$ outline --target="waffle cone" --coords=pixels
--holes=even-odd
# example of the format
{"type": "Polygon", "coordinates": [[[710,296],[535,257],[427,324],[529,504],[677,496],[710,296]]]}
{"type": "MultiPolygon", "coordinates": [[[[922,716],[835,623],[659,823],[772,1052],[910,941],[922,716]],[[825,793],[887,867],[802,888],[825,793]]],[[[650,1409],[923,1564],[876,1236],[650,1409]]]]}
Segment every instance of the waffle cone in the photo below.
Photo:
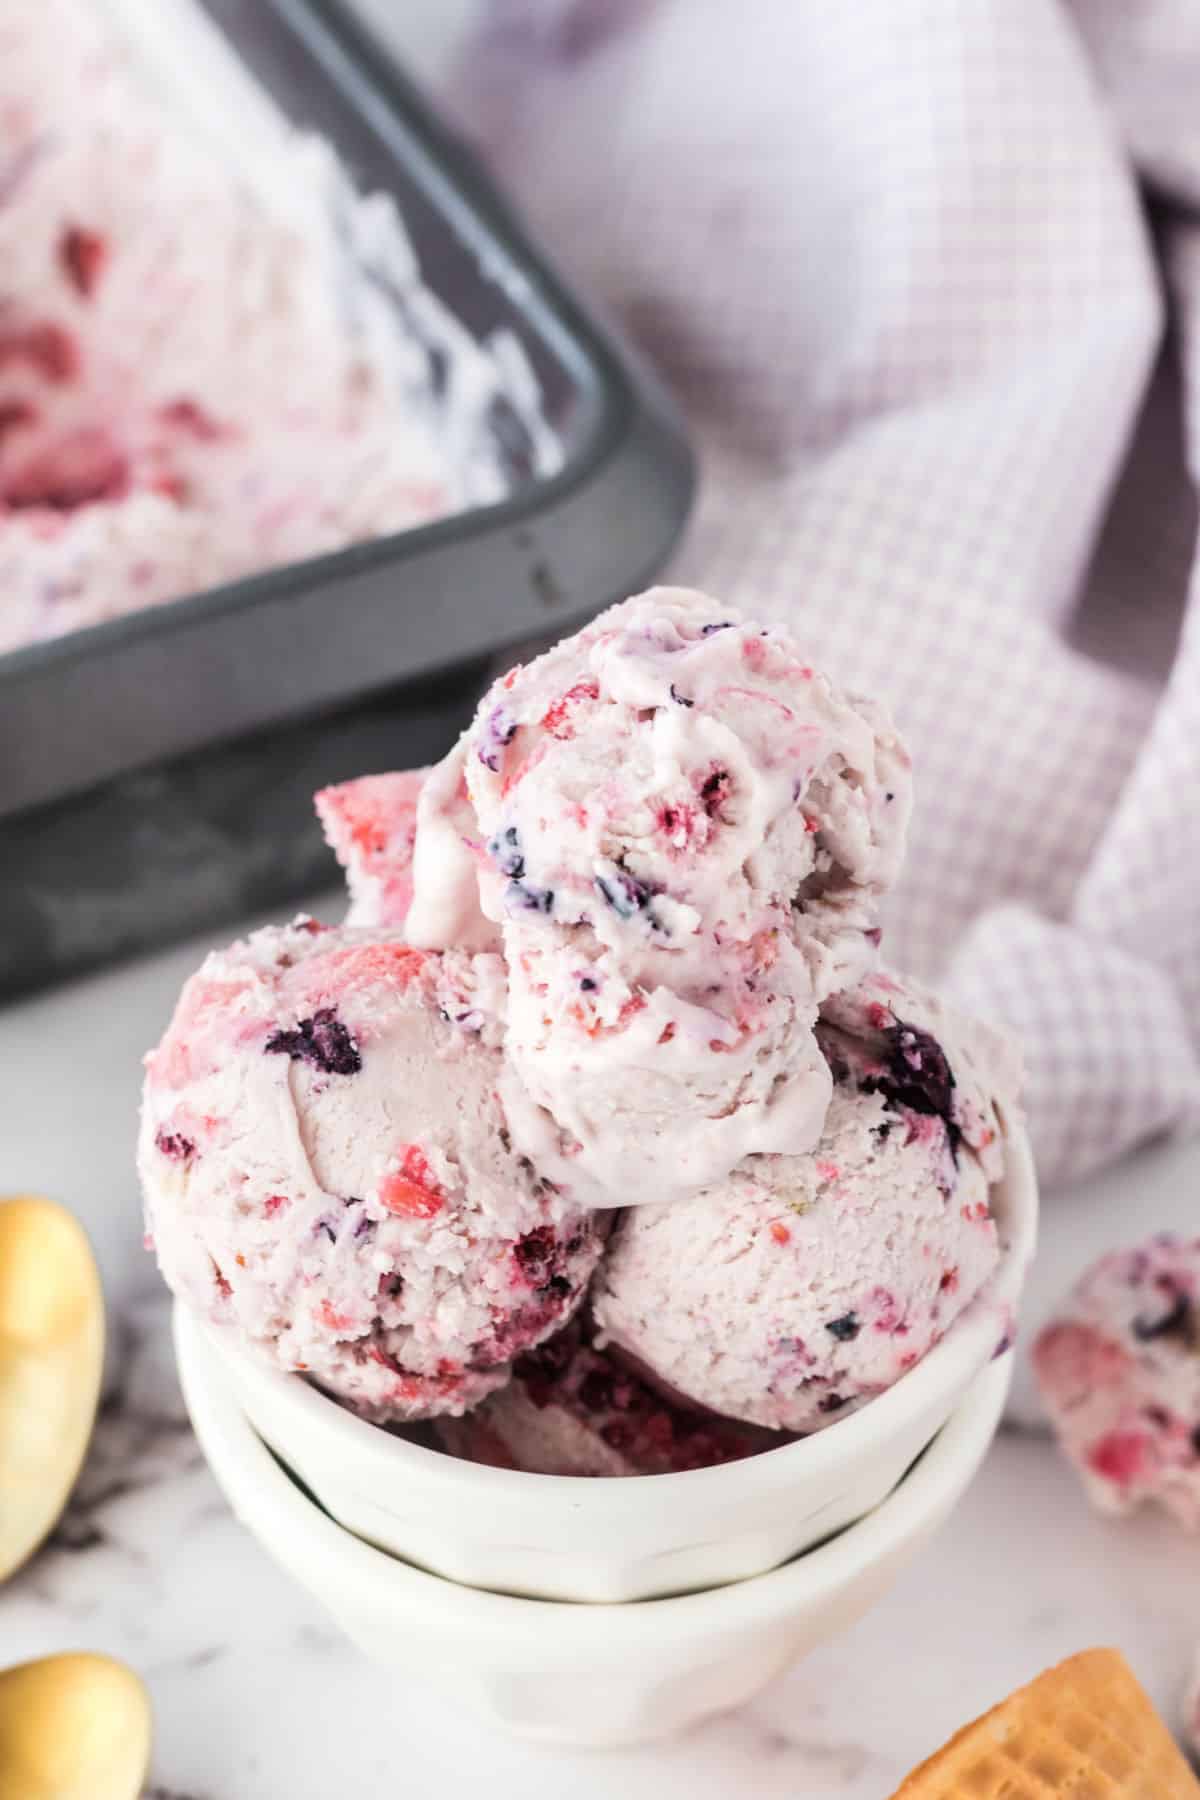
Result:
{"type": "Polygon", "coordinates": [[[1200,1786],[1156,1711],[1119,1652],[1095,1648],[1067,1659],[958,1732],[942,1749],[908,1776],[891,1800],[1199,1800],[1200,1786]]]}

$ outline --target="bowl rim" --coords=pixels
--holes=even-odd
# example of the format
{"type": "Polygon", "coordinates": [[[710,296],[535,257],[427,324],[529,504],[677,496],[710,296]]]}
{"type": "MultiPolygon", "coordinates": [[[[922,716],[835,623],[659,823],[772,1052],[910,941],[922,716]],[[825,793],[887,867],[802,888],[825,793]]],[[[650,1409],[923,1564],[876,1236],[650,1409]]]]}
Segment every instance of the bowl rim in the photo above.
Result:
{"type": "Polygon", "coordinates": [[[173,1330],[184,1398],[205,1457],[237,1515],[294,1574],[295,1564],[324,1571],[318,1582],[306,1582],[322,1594],[336,1592],[335,1612],[352,1611],[360,1598],[369,1612],[394,1602],[398,1617],[436,1611],[443,1628],[510,1646],[516,1635],[542,1643],[548,1630],[556,1633],[556,1647],[592,1648],[600,1634],[611,1651],[616,1632],[638,1656],[687,1634],[737,1629],[828,1600],[868,1568],[885,1561],[910,1540],[947,1497],[952,1506],[976,1475],[1000,1422],[1011,1379],[1011,1354],[981,1369],[958,1407],[892,1493],[871,1512],[825,1542],[766,1572],[699,1592],[629,1601],[595,1602],[540,1599],[466,1586],[418,1567],[353,1535],[328,1515],[296,1482],[254,1429],[200,1322],[177,1303],[173,1330]],[[278,1548],[290,1536],[290,1555],[278,1548]]]}
{"type": "Polygon", "coordinates": [[[354,1469],[356,1481],[376,1482],[380,1503],[394,1483],[409,1477],[427,1493],[433,1488],[503,1504],[538,1505],[538,1495],[558,1506],[565,1502],[594,1518],[619,1518],[645,1509],[648,1483],[664,1501],[717,1504],[742,1494],[750,1484],[758,1494],[832,1477],[869,1456],[961,1383],[962,1370],[982,1365],[995,1352],[996,1307],[1015,1310],[1037,1240],[1038,1188],[1031,1147],[1024,1125],[1018,1122],[1006,1130],[1006,1172],[997,1186],[1005,1238],[1002,1260],[989,1282],[913,1369],[855,1413],[820,1432],[739,1461],[699,1469],[620,1479],[549,1475],[474,1463],[409,1441],[358,1416],[300,1376],[271,1367],[266,1358],[197,1316],[197,1325],[220,1354],[238,1388],[254,1390],[273,1420],[283,1418],[278,1447],[318,1439],[331,1466],[354,1469]]]}

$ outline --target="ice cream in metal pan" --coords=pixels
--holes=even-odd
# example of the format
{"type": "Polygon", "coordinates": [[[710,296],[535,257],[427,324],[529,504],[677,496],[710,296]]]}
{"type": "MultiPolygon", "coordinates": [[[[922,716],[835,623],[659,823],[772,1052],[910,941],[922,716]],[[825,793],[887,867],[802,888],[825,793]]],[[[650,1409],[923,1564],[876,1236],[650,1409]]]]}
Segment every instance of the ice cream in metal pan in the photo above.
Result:
{"type": "Polygon", "coordinates": [[[510,483],[487,424],[490,405],[519,394],[533,467],[548,474],[560,457],[514,343],[478,345],[425,286],[396,208],[388,199],[358,197],[330,149],[287,128],[193,7],[41,0],[5,9],[0,32],[0,652],[502,498],[510,483]],[[221,114],[222,134],[243,150],[241,163],[212,141],[212,110],[181,104],[178,71],[196,52],[216,84],[238,84],[221,114]],[[168,41],[177,79],[164,93],[151,78],[169,68],[168,41]]]}
{"type": "Polygon", "coordinates": [[[911,794],[909,757],[877,704],[842,692],[812,667],[790,631],[752,624],[695,591],[660,587],[611,609],[582,632],[493,684],[455,750],[428,775],[420,794],[407,936],[418,946],[502,948],[509,972],[506,1103],[516,1138],[547,1174],[596,1206],[619,1206],[682,1196],[722,1178],[749,1154],[804,1152],[816,1142],[830,1096],[829,1074],[813,1033],[819,1001],[856,980],[875,959],[878,905],[900,869],[911,794]]]}

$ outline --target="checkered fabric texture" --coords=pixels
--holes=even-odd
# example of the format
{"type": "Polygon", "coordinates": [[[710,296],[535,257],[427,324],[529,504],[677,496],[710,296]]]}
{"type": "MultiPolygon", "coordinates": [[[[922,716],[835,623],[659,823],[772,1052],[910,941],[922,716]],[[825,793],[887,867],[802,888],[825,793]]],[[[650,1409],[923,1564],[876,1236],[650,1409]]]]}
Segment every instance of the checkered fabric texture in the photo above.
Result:
{"type": "Polygon", "coordinates": [[[707,587],[763,618],[787,618],[837,679],[887,696],[914,753],[919,787],[908,869],[887,915],[886,954],[1018,1031],[1027,1055],[1031,1123],[1044,1182],[1079,1177],[1148,1137],[1200,1123],[1200,629],[1193,482],[1200,460],[1200,4],[1175,0],[811,0],[492,0],[452,80],[449,102],[564,263],[644,347],[681,399],[701,448],[703,493],[671,577],[707,587]]]}

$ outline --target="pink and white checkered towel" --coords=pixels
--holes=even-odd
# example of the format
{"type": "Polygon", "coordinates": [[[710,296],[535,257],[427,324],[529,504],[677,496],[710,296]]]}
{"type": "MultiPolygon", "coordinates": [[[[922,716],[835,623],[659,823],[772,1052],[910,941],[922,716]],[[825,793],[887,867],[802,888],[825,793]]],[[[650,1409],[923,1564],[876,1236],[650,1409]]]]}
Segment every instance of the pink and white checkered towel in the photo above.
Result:
{"type": "Polygon", "coordinates": [[[1200,468],[1200,4],[1191,0],[929,0],[492,0],[455,76],[450,102],[566,265],[617,313],[682,397],[702,453],[698,515],[672,572],[766,617],[790,617],[838,678],[887,695],[915,753],[919,799],[907,873],[887,920],[889,957],[1016,1027],[1027,1049],[1032,1125],[1045,1181],[1082,1175],[1143,1139],[1200,1121],[1200,604],[1194,483],[1200,468]]]}

